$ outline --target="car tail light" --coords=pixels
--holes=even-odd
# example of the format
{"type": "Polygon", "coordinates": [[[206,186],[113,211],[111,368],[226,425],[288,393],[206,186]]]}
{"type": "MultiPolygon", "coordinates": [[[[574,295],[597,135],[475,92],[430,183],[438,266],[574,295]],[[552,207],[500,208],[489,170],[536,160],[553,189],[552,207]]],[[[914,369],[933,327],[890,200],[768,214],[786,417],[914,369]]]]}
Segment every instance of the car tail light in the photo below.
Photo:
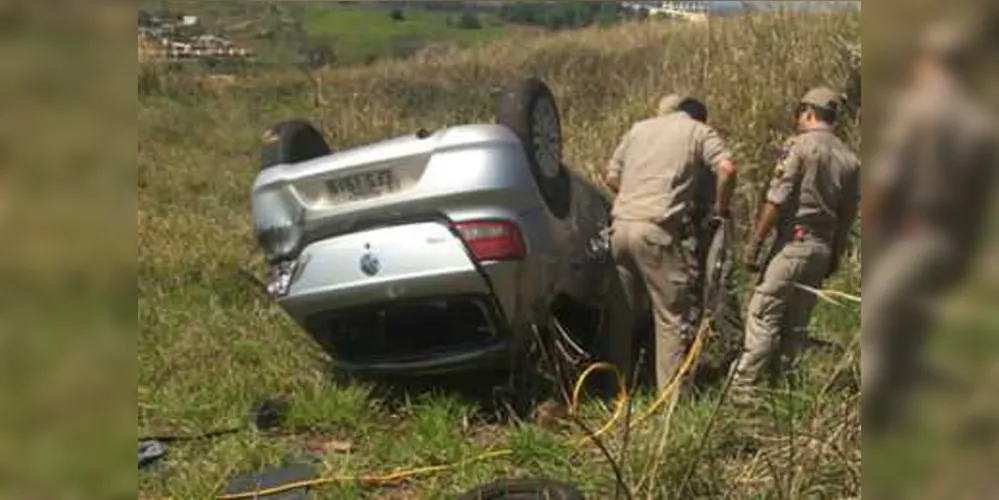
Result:
{"type": "Polygon", "coordinates": [[[523,259],[526,253],[525,246],[519,230],[514,224],[504,221],[473,221],[458,223],[454,226],[477,261],[516,260],[523,259]]]}

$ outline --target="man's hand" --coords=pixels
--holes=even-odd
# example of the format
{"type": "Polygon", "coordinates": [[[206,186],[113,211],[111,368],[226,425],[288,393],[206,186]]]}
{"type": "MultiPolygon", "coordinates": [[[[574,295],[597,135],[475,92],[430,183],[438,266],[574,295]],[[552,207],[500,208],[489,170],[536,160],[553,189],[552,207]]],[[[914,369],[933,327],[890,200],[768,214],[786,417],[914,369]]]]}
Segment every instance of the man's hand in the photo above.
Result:
{"type": "Polygon", "coordinates": [[[753,272],[759,272],[761,268],[759,256],[763,243],[776,225],[780,215],[780,206],[772,202],[768,201],[764,205],[753,232],[751,236],[751,242],[747,247],[743,255],[743,262],[746,267],[753,272]]]}

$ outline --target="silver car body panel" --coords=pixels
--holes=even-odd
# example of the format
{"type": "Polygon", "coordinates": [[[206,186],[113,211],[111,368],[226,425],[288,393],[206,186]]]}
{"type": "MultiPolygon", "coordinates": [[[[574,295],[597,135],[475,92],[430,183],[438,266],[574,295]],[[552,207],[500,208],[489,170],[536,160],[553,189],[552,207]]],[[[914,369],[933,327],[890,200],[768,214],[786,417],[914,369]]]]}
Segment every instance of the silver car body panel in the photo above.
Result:
{"type": "MultiPolygon", "coordinates": [[[[423,138],[413,135],[337,153],[294,165],[278,165],[262,171],[253,186],[253,214],[257,234],[274,226],[294,224],[300,241],[294,256],[299,264],[288,293],[278,302],[303,327],[312,315],[354,306],[445,295],[487,295],[494,298],[501,312],[502,329],[517,332],[544,320],[546,305],[558,294],[566,294],[579,301],[600,307],[606,269],[601,265],[608,250],[603,230],[609,222],[609,202],[594,186],[570,173],[572,208],[568,217],[558,220],[546,207],[517,137],[501,125],[469,125],[446,129],[423,138]],[[521,231],[528,255],[522,261],[475,262],[451,224],[475,220],[502,220],[514,223],[521,231]],[[347,178],[359,175],[392,182],[355,199],[344,197],[337,184],[354,185],[347,178]],[[362,258],[378,260],[379,269],[374,273],[364,273],[362,258]]],[[[451,358],[468,358],[459,352],[451,358]]]]}
{"type": "Polygon", "coordinates": [[[482,295],[489,293],[489,289],[481,274],[468,256],[465,246],[457,236],[442,224],[429,222],[380,228],[322,240],[309,245],[299,257],[299,277],[293,281],[289,294],[281,300],[281,305],[296,318],[304,318],[334,308],[349,308],[365,304],[439,294],[442,289],[457,295],[473,294],[482,295]]]}

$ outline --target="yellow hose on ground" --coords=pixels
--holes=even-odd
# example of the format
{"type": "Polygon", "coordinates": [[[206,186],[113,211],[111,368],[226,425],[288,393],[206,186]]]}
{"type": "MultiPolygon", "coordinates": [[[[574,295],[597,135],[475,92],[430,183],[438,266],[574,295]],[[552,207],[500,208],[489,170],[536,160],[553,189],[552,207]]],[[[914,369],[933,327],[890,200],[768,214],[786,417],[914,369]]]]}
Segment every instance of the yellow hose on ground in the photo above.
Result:
{"type": "MultiPolygon", "coordinates": [[[[574,388],[570,410],[574,413],[578,411],[580,394],[587,378],[595,372],[602,370],[613,371],[618,381],[619,395],[614,414],[602,427],[591,435],[583,436],[576,444],[581,445],[588,441],[601,436],[611,429],[617,422],[623,414],[630,397],[622,375],[615,365],[607,363],[595,363],[585,370],[577,380],[574,388]]],[[[686,375],[693,367],[702,350],[704,337],[710,324],[710,319],[705,319],[702,324],[688,353],[680,369],[650,408],[635,420],[634,425],[644,422],[662,407],[670,398],[686,375]]]]}
{"type": "MultiPolygon", "coordinates": [[[[235,500],[252,499],[305,487],[314,487],[336,483],[360,483],[368,485],[382,485],[417,476],[450,471],[468,464],[507,457],[513,454],[512,449],[500,449],[489,451],[471,458],[451,464],[413,468],[380,475],[342,476],[331,476],[281,485],[276,487],[248,492],[218,495],[217,500],[235,500]]],[[[618,395],[613,415],[601,428],[592,434],[580,437],[573,441],[573,446],[579,447],[608,432],[619,421],[627,406],[630,396],[625,380],[617,367],[609,363],[599,362],[591,365],[578,377],[573,391],[570,412],[577,413],[582,390],[588,377],[599,371],[612,371],[615,375],[618,387],[618,395]]],[[[652,406],[636,419],[632,425],[637,425],[648,419],[668,401],[685,376],[693,367],[702,350],[704,338],[710,321],[705,319],[680,369],[652,406]]]]}
{"type": "Polygon", "coordinates": [[[444,472],[472,463],[500,458],[511,455],[513,450],[494,450],[469,459],[451,464],[424,467],[399,471],[382,475],[342,476],[333,476],[290,483],[270,488],[240,493],[218,495],[216,499],[223,500],[253,499],[262,496],[272,495],[304,487],[315,487],[335,483],[343,483],[356,482],[371,485],[385,484],[392,483],[399,480],[421,475],[444,472]]]}

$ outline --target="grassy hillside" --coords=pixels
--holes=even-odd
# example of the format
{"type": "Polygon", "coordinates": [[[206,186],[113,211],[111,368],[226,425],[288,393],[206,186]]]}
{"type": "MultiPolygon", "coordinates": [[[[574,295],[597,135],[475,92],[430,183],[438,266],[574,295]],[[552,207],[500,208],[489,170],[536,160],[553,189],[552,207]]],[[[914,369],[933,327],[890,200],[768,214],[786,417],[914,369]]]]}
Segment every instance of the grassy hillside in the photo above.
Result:
{"type": "Polygon", "coordinates": [[[463,22],[463,12],[459,10],[429,10],[417,7],[391,7],[378,4],[341,4],[329,2],[231,2],[180,0],[144,0],[139,7],[148,13],[196,15],[205,31],[225,37],[256,52],[258,62],[265,65],[291,67],[302,62],[309,51],[322,50],[331,55],[330,66],[343,66],[408,56],[422,48],[433,45],[465,46],[499,38],[515,30],[527,33],[537,29],[512,26],[501,20],[498,13],[489,11],[472,12],[463,22]]]}
{"type": "Polygon", "coordinates": [[[454,12],[435,12],[413,9],[399,9],[402,18],[398,20],[391,17],[392,11],[376,7],[364,7],[324,6],[317,5],[305,17],[304,28],[310,38],[329,41],[344,64],[401,55],[410,51],[415,52],[419,47],[431,44],[467,45],[496,39],[504,35],[509,28],[504,28],[504,23],[493,15],[472,14],[475,23],[463,28],[461,24],[462,15],[454,12]]]}
{"type": "MultiPolygon", "coordinates": [[[[299,73],[271,71],[236,74],[224,81],[191,74],[172,74],[151,66],[140,67],[138,182],[139,294],[139,434],[188,433],[241,424],[255,401],[278,393],[292,397],[295,435],[278,437],[245,433],[211,442],[176,447],[158,469],[139,475],[140,498],[209,498],[231,474],[278,463],[306,448],[321,455],[323,475],[358,475],[465,460],[497,445],[514,451],[502,459],[464,464],[455,471],[389,487],[367,489],[352,480],[319,489],[318,498],[446,498],[500,475],[548,475],[579,483],[595,498],[608,498],[614,491],[614,476],[595,448],[572,449],[565,443],[575,430],[544,428],[532,423],[498,424],[460,392],[414,393],[405,398],[372,386],[334,382],[318,349],[238,274],[241,266],[260,271],[260,259],[251,239],[248,195],[256,170],[259,135],[270,123],[301,115],[321,123],[335,147],[342,148],[416,130],[470,121],[492,121],[496,88],[524,73],[537,73],[552,85],[564,113],[567,160],[574,169],[597,178],[616,142],[632,121],[649,115],[662,93],[684,89],[707,100],[713,124],[727,137],[745,173],[737,202],[741,219],[748,219],[774,163],[771,147],[793,131],[788,105],[815,84],[845,85],[849,70],[848,54],[835,48],[834,39],[860,40],[860,13],[815,14],[787,13],[725,19],[710,26],[643,24],[585,30],[536,39],[504,41],[407,60],[322,73],[317,97],[314,83],[299,73]]],[[[627,480],[641,497],[658,492],[661,498],[842,498],[860,496],[860,448],[856,381],[858,349],[850,343],[859,324],[859,307],[842,309],[822,304],[817,313],[814,335],[839,347],[811,352],[804,364],[809,368],[798,391],[774,393],[761,417],[725,411],[701,454],[694,454],[718,391],[683,400],[670,418],[660,415],[632,431],[625,469],[627,480]],[[678,489],[689,467],[694,467],[686,492],[678,489]]],[[[845,291],[859,291],[859,269],[854,268],[832,285],[845,291]]],[[[583,412],[591,427],[606,419],[607,413],[593,402],[583,412]]],[[[635,413],[647,407],[653,395],[638,394],[635,413]]],[[[859,130],[848,124],[843,132],[859,145],[859,130]]]]}

